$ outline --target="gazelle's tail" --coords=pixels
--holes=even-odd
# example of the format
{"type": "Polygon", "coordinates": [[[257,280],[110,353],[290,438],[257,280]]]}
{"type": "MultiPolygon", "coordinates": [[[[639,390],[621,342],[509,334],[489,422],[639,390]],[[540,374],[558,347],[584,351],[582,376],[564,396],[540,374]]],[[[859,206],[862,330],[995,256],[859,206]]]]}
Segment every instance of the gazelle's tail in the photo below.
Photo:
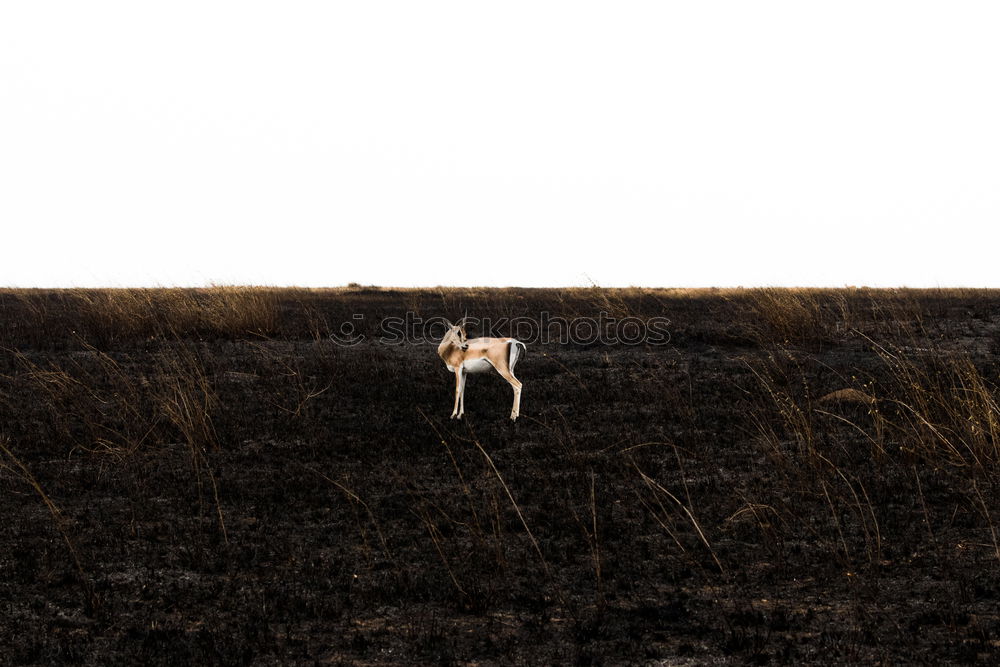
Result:
{"type": "Polygon", "coordinates": [[[508,366],[511,373],[513,373],[515,365],[520,358],[526,353],[526,347],[524,343],[520,341],[512,339],[510,343],[508,366]]]}

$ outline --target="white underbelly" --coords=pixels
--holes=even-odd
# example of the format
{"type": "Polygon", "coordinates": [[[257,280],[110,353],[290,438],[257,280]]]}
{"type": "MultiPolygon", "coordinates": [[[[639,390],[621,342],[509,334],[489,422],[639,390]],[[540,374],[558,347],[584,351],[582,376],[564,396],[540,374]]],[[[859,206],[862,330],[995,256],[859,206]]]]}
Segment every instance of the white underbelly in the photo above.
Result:
{"type": "Polygon", "coordinates": [[[479,358],[477,359],[472,359],[464,361],[462,365],[464,371],[471,373],[482,372],[490,370],[493,368],[492,364],[485,358],[479,358]]]}

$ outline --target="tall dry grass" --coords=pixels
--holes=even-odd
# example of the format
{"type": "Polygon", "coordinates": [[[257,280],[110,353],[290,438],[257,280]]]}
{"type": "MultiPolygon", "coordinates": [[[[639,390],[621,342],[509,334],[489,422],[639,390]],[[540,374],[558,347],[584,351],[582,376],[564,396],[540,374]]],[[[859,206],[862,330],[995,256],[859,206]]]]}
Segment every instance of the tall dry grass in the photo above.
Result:
{"type": "Polygon", "coordinates": [[[893,438],[902,450],[931,464],[974,468],[980,471],[992,471],[1000,462],[1000,388],[966,353],[930,348],[913,350],[898,346],[874,344],[874,348],[888,370],[888,379],[880,400],[883,410],[877,413],[889,438],[893,438]]]}
{"type": "Polygon", "coordinates": [[[811,532],[818,540],[828,540],[832,552],[848,567],[881,561],[887,537],[883,528],[892,497],[903,493],[908,500],[920,499],[929,535],[937,533],[924,499],[921,477],[942,478],[968,512],[978,515],[996,547],[997,526],[981,491],[983,483],[995,487],[1000,456],[1000,388],[995,381],[997,369],[975,362],[965,350],[944,348],[933,339],[915,334],[911,327],[877,338],[853,331],[878,363],[870,373],[841,377],[839,387],[816,387],[816,358],[778,343],[770,354],[747,361],[758,384],[749,418],[772,472],[778,474],[785,495],[747,500],[742,516],[760,518],[759,508],[767,508],[768,531],[778,526],[811,532]],[[820,523],[805,507],[826,506],[826,520],[820,523]]]}
{"type": "MultiPolygon", "coordinates": [[[[847,340],[858,331],[882,338],[906,338],[925,333],[925,315],[941,309],[940,302],[953,302],[963,297],[979,301],[989,297],[986,293],[955,291],[935,292],[932,300],[927,290],[851,288],[836,289],[824,288],[749,288],[721,291],[720,297],[736,306],[735,317],[749,339],[764,349],[773,349],[792,346],[818,349],[847,340]]],[[[946,312],[935,312],[940,317],[946,312]]]]}
{"type": "Polygon", "coordinates": [[[128,358],[119,359],[81,340],[82,351],[68,357],[62,366],[50,360],[46,365],[19,351],[7,351],[14,357],[17,373],[3,377],[22,389],[24,393],[41,399],[48,415],[43,444],[54,452],[68,451],[68,455],[85,454],[102,457],[115,464],[126,465],[135,455],[158,456],[163,445],[180,441],[187,446],[194,481],[201,500],[206,486],[210,489],[221,532],[227,536],[216,476],[210,458],[220,448],[213,418],[219,407],[219,399],[213,379],[190,342],[175,340],[150,354],[153,362],[138,373],[128,358]]]}
{"type": "Polygon", "coordinates": [[[0,297],[13,303],[6,310],[16,309],[18,318],[4,323],[15,332],[48,332],[78,336],[94,344],[104,345],[123,340],[193,336],[250,337],[268,336],[275,332],[279,323],[278,290],[264,287],[232,286],[215,286],[207,288],[151,288],[36,290],[31,289],[5,290],[0,297]]]}

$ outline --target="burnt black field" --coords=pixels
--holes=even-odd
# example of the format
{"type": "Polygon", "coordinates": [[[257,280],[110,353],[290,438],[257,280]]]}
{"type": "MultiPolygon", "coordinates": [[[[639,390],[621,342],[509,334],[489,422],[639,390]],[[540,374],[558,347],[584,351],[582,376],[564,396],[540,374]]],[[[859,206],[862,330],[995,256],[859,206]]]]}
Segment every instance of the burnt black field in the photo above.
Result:
{"type": "Polygon", "coordinates": [[[0,661],[12,664],[845,664],[935,664],[998,660],[1000,641],[1000,366],[1000,293],[980,290],[393,290],[358,287],[338,290],[214,288],[204,290],[0,291],[0,661]],[[470,377],[464,421],[450,420],[454,382],[430,342],[391,345],[379,340],[383,321],[410,313],[418,317],[537,318],[667,318],[667,343],[531,341],[515,372],[525,384],[519,421],[510,423],[511,388],[495,373],[470,377]],[[366,340],[347,347],[330,339],[349,321],[366,340]]]}

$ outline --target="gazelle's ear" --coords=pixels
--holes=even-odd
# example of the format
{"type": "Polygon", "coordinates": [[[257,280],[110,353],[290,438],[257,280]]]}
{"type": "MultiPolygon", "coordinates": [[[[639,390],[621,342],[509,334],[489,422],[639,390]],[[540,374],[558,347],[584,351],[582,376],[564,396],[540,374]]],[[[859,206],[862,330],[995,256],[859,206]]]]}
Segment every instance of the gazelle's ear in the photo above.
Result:
{"type": "Polygon", "coordinates": [[[455,328],[454,327],[454,326],[450,321],[445,318],[443,318],[449,329],[455,328]]]}

